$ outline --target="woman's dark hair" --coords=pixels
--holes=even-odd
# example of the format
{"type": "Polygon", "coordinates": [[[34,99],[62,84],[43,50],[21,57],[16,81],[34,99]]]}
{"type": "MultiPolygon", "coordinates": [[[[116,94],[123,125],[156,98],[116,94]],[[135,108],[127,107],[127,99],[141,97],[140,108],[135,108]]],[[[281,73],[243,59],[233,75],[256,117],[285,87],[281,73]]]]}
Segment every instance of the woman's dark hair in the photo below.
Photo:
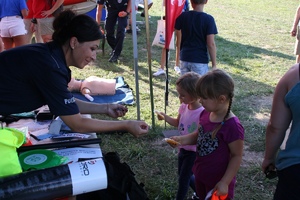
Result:
{"type": "Polygon", "coordinates": [[[194,72],[189,72],[181,76],[177,79],[176,84],[178,86],[185,91],[192,97],[195,99],[197,99],[198,98],[196,90],[196,84],[199,79],[200,79],[201,75],[198,74],[194,72]]]}
{"type": "Polygon", "coordinates": [[[222,126],[225,122],[229,115],[231,110],[232,101],[234,96],[234,82],[231,76],[224,71],[220,69],[216,69],[209,72],[202,76],[197,83],[196,88],[197,93],[198,97],[206,99],[217,99],[222,95],[226,96],[229,100],[229,104],[227,112],[224,117],[223,120],[220,125],[219,124],[215,130],[214,130],[212,134],[212,138],[214,138],[217,133],[222,126]]]}
{"type": "Polygon", "coordinates": [[[61,45],[65,44],[71,37],[76,37],[79,43],[83,42],[99,40],[99,39],[103,38],[103,34],[102,34],[96,21],[87,15],[83,14],[77,15],[71,10],[66,10],[62,12],[54,19],[53,26],[54,32],[52,36],[53,41],[54,41],[61,45]]]}

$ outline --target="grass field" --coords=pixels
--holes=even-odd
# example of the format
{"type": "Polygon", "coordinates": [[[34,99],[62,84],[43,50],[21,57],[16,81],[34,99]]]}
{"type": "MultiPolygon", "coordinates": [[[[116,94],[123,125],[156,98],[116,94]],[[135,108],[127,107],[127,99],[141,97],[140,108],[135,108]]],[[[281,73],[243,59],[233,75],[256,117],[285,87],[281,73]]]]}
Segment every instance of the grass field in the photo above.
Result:
{"type": "MultiPolygon", "coordinates": [[[[240,200],[271,200],[277,179],[267,180],[259,168],[263,157],[265,128],[268,120],[272,101],[272,94],[279,79],[295,61],[293,53],[295,39],[290,36],[294,15],[299,2],[295,0],[288,1],[254,0],[209,0],[204,11],[214,16],[217,24],[219,33],[216,37],[217,53],[217,67],[225,70],[235,79],[236,89],[232,110],[239,118],[245,129],[245,151],[242,165],[238,174],[235,199],[240,200]]],[[[140,115],[150,126],[154,122],[153,128],[146,137],[136,139],[128,134],[121,135],[117,134],[98,134],[102,139],[102,150],[106,152],[111,151],[117,151],[121,156],[123,161],[128,163],[136,174],[136,178],[145,184],[145,188],[151,200],[169,200],[175,198],[177,186],[177,150],[170,147],[163,142],[162,130],[174,128],[152,118],[151,98],[150,94],[152,89],[153,95],[154,109],[164,111],[165,107],[165,76],[152,77],[152,88],[149,79],[149,75],[156,71],[159,66],[161,55],[161,47],[151,47],[151,54],[147,54],[147,44],[151,44],[156,32],[156,22],[162,14],[161,1],[154,0],[154,4],[149,13],[151,17],[149,26],[150,38],[146,39],[146,26],[139,26],[142,30],[138,35],[138,72],[140,115]]],[[[104,56],[100,52],[96,62],[82,70],[72,68],[74,77],[83,78],[94,75],[106,78],[112,78],[118,76],[123,76],[125,80],[132,88],[136,95],[136,88],[132,42],[132,36],[128,33],[124,43],[124,48],[118,64],[108,63],[110,48],[106,44],[104,56]]],[[[169,64],[169,104],[167,108],[167,115],[176,116],[179,104],[174,84],[178,76],[173,69],[174,65],[174,50],[171,50],[169,64]]],[[[124,119],[137,119],[137,106],[132,106],[124,119]]],[[[138,14],[137,20],[143,20],[138,14]]],[[[96,119],[104,116],[95,115],[96,119]]]]}

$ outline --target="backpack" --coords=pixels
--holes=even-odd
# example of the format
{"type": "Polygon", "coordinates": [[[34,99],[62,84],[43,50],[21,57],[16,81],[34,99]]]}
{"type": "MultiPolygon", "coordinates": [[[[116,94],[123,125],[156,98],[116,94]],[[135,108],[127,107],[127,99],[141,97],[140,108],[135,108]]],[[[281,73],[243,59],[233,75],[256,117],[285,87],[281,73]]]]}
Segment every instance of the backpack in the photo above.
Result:
{"type": "Polygon", "coordinates": [[[121,163],[118,153],[114,152],[109,152],[102,157],[105,163],[108,180],[108,185],[107,189],[92,192],[80,195],[77,195],[76,200],[87,200],[85,199],[94,200],[149,200],[149,199],[144,189],[144,183],[137,183],[135,176],[130,167],[125,162],[121,163]]]}

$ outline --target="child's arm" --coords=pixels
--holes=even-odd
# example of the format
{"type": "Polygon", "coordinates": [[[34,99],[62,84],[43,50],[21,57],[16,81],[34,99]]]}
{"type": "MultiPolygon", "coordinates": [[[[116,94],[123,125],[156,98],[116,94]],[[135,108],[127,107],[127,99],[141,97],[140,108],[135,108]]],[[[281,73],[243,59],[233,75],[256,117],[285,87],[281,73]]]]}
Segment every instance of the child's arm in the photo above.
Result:
{"type": "Polygon", "coordinates": [[[178,127],[180,116],[180,114],[178,114],[177,118],[174,118],[169,116],[165,114],[164,113],[164,118],[167,123],[175,127],[178,127]]]}
{"type": "Polygon", "coordinates": [[[216,47],[214,37],[216,36],[213,34],[209,34],[211,35],[207,35],[207,46],[211,61],[212,65],[212,69],[216,69],[216,47]]]}
{"type": "Polygon", "coordinates": [[[239,170],[242,159],[243,149],[243,144],[244,144],[243,140],[237,140],[235,141],[230,143],[229,146],[231,157],[225,173],[221,180],[217,183],[214,189],[215,190],[217,191],[217,196],[224,195],[226,195],[228,192],[228,186],[232,180],[239,170]]]}
{"type": "Polygon", "coordinates": [[[177,127],[178,127],[179,121],[181,115],[179,113],[177,117],[178,118],[174,118],[170,116],[169,116],[163,112],[155,111],[158,116],[157,116],[159,120],[164,120],[169,124],[172,126],[177,127]]]}
{"type": "Polygon", "coordinates": [[[294,36],[292,37],[296,36],[297,32],[297,28],[300,18],[300,5],[297,9],[296,14],[295,12],[294,20],[291,32],[291,36],[294,36]]]}
{"type": "MultiPolygon", "coordinates": [[[[196,131],[190,134],[179,136],[175,136],[169,137],[172,139],[180,143],[180,145],[195,145],[197,141],[198,135],[198,130],[196,130],[196,131]]],[[[177,146],[172,146],[175,147],[177,146]]]]}

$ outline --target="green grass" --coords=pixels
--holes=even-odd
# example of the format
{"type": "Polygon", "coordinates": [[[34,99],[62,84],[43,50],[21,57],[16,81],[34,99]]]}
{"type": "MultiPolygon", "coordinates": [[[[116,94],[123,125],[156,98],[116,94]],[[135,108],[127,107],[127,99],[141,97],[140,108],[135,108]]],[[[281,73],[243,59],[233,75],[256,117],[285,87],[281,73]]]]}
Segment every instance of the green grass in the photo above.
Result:
{"type": "MultiPolygon", "coordinates": [[[[260,168],[264,147],[265,128],[269,117],[273,91],[279,79],[295,61],[293,53],[295,40],[290,35],[294,15],[299,2],[294,0],[288,2],[284,1],[258,0],[209,0],[204,9],[206,13],[212,14],[216,21],[219,33],[216,37],[217,53],[217,67],[225,70],[234,78],[236,86],[235,96],[232,109],[239,118],[245,129],[245,159],[253,153],[258,155],[256,162],[244,161],[237,176],[236,194],[235,199],[242,200],[267,200],[271,199],[277,180],[266,180],[260,168]]],[[[161,1],[154,0],[154,4],[149,12],[151,16],[150,23],[150,37],[148,41],[146,35],[145,26],[139,26],[142,30],[138,37],[138,75],[141,119],[152,125],[152,119],[155,125],[146,137],[136,139],[128,134],[120,135],[116,134],[108,135],[99,134],[103,141],[101,145],[104,152],[117,151],[124,161],[128,163],[136,174],[136,178],[145,184],[145,188],[151,200],[167,200],[175,198],[177,186],[177,151],[162,142],[162,132],[165,128],[165,123],[152,118],[151,106],[149,73],[156,71],[159,66],[162,48],[151,46],[151,63],[148,63],[147,50],[147,42],[151,44],[156,32],[156,21],[161,17],[161,1]]],[[[105,55],[99,53],[97,61],[83,70],[72,68],[74,77],[83,78],[94,75],[106,78],[111,78],[122,75],[136,94],[132,40],[132,36],[127,33],[119,64],[112,64],[108,62],[110,49],[106,43],[105,55]]],[[[174,58],[175,51],[171,49],[169,64],[169,104],[167,108],[167,115],[176,116],[179,104],[175,88],[175,82],[178,77],[173,69],[175,63],[174,58]]],[[[164,111],[165,87],[165,76],[152,77],[154,109],[164,111]]],[[[137,106],[132,106],[124,119],[137,119],[137,106]]],[[[142,20],[137,13],[137,20],[142,20]]],[[[96,118],[103,118],[99,115],[95,115],[96,118]]],[[[174,128],[167,125],[167,129],[174,128]]]]}

